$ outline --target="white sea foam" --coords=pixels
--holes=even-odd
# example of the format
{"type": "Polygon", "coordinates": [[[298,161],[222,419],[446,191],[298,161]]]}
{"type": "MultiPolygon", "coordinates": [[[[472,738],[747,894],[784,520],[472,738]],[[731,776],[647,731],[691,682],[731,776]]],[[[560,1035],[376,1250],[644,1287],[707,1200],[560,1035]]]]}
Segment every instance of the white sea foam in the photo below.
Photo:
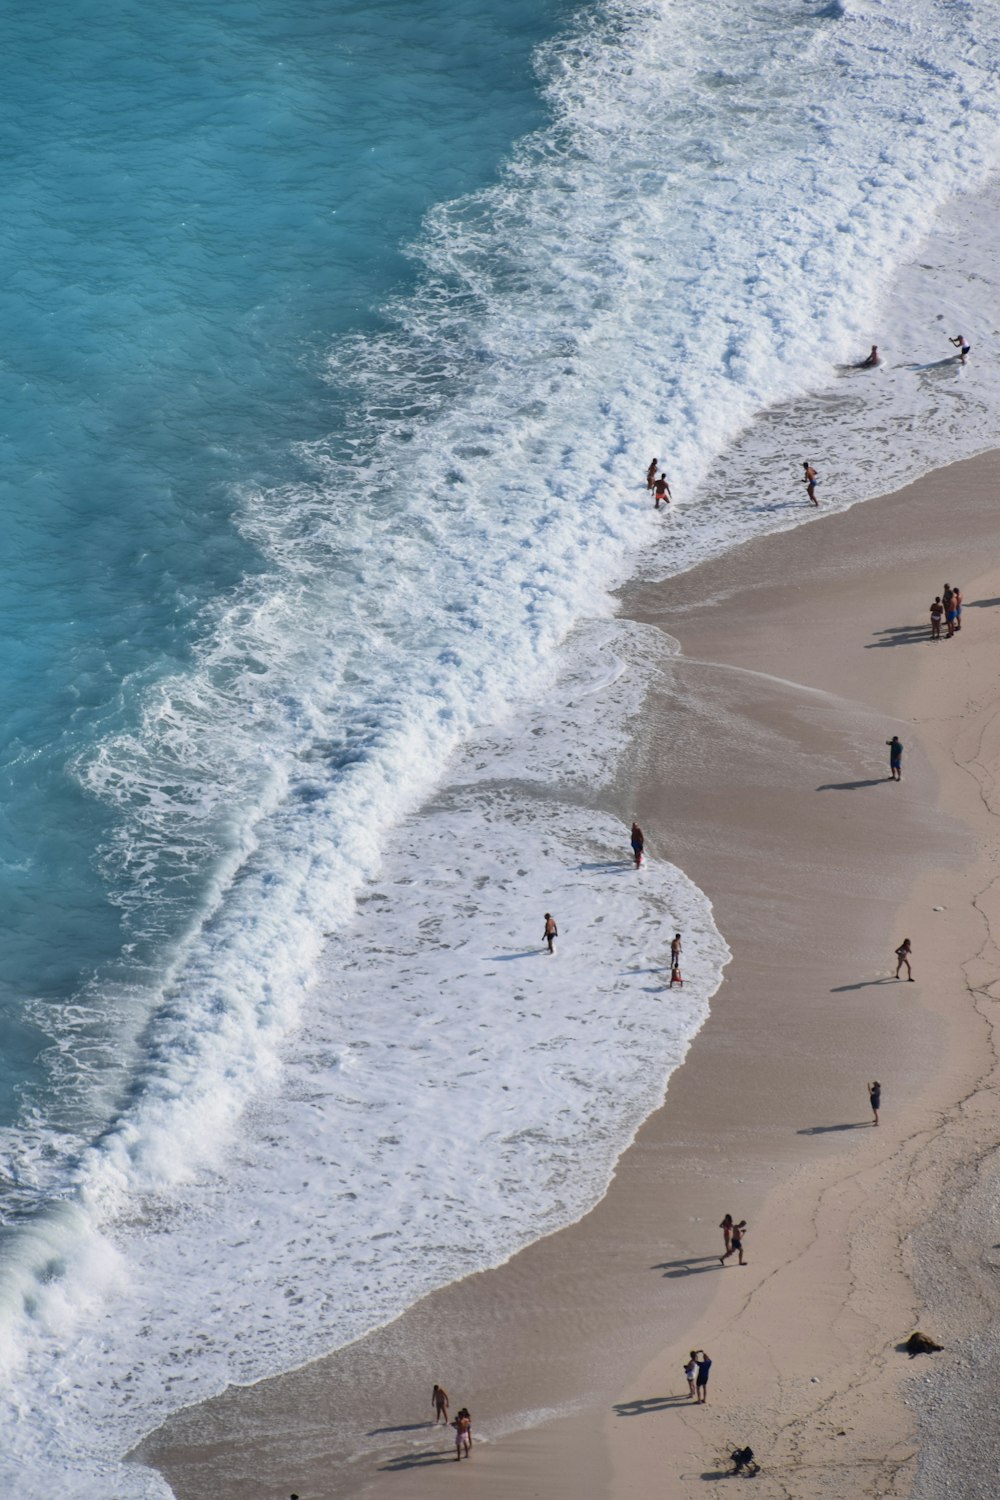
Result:
{"type": "Polygon", "coordinates": [[[848,504],[913,471],[993,442],[1000,392],[981,347],[993,331],[992,247],[961,227],[929,240],[932,270],[903,265],[954,193],[983,183],[998,157],[997,7],[901,0],[895,5],[622,4],[607,5],[542,58],[554,122],[519,149],[494,188],[434,213],[416,250],[428,272],[418,293],[389,312],[386,335],[334,351],[330,379],[356,393],[347,435],[310,449],[315,483],[245,497],[244,524],[269,566],[207,618],[193,665],[156,686],[134,735],[108,741],[76,769],[84,785],[117,808],[122,832],[106,864],[135,936],[166,953],[162,977],[138,977],[119,1024],[128,1041],[115,1112],[101,1135],[47,1138],[44,1121],[4,1145],[13,1172],[48,1202],[13,1246],[2,1295],[17,1422],[0,1473],[29,1500],[73,1476],[79,1496],[162,1494],[157,1479],[119,1471],[116,1456],[166,1410],[351,1338],[436,1282],[489,1261],[585,1210],[701,1021],[725,955],[704,897],[666,864],[628,871],[621,826],[577,807],[555,789],[611,775],[622,722],[641,707],[644,633],[612,625],[607,591],[637,563],[670,573],[743,537],[797,522],[785,494],[808,456],[824,471],[824,503],[848,504]],[[436,1142],[472,1131],[494,1174],[475,1184],[474,1216],[454,1191],[455,1156],[427,1152],[401,1097],[435,1111],[436,1142]],[[687,934],[689,990],[665,998],[659,975],[664,910],[687,934]],[[656,516],[638,479],[654,449],[666,455],[677,504],[656,516]],[[565,933],[557,960],[531,953],[549,902],[565,933]],[[832,364],[860,356],[874,339],[886,348],[886,368],[831,377],[832,364]],[[972,337],[972,365],[937,364],[946,332],[972,337]],[[599,617],[561,670],[560,644],[580,617],[599,617]],[[416,812],[449,766],[459,784],[427,813],[416,812]],[[177,936],[193,885],[207,890],[197,917],[177,936]],[[480,736],[500,722],[508,741],[492,749],[480,736]],[[549,708],[509,717],[549,690],[549,708]]]}

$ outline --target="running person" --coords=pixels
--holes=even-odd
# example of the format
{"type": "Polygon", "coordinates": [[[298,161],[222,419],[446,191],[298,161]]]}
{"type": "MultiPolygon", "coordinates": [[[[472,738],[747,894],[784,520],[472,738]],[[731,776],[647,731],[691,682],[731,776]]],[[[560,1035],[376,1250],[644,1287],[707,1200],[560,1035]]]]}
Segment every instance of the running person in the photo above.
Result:
{"type": "Polygon", "coordinates": [[[724,1255],[720,1257],[720,1264],[724,1265],[727,1259],[735,1252],[738,1256],[738,1264],[742,1266],[746,1264],[743,1257],[743,1238],[747,1230],[747,1224],[745,1220],[732,1226],[729,1247],[724,1255]]]}
{"type": "Polygon", "coordinates": [[[803,482],[805,483],[809,500],[813,505],[818,507],[819,503],[815,492],[818,481],[818,475],[816,470],[807,462],[803,461],[803,467],[804,471],[803,482]]]}

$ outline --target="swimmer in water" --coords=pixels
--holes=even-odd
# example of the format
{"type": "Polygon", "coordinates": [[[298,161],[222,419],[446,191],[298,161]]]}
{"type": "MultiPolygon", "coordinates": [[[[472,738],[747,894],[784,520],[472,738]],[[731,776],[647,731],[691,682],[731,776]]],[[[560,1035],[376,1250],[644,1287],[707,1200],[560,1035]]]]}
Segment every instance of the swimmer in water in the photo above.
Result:
{"type": "Polygon", "coordinates": [[[669,485],[667,480],[665,474],[661,473],[654,486],[655,508],[660,510],[661,504],[667,505],[671,503],[671,494],[669,485]]]}
{"type": "Polygon", "coordinates": [[[964,365],[971,350],[971,346],[965,339],[963,334],[948,339],[951,344],[960,349],[959,362],[964,365]]]}
{"type": "Polygon", "coordinates": [[[877,345],[872,344],[869,356],[860,363],[860,368],[869,368],[877,366],[880,362],[877,345]]]}

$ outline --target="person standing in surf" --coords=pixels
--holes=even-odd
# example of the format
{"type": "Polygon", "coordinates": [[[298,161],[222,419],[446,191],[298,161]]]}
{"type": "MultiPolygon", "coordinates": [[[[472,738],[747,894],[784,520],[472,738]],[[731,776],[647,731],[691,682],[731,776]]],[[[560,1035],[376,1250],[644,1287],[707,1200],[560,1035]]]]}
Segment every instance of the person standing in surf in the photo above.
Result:
{"type": "Polygon", "coordinates": [[[631,832],[631,847],[633,851],[635,866],[638,870],[643,861],[644,845],[644,836],[641,828],[636,821],[633,821],[631,832]]]}
{"type": "Polygon", "coordinates": [[[949,342],[954,346],[960,349],[959,362],[964,365],[971,350],[971,346],[965,339],[963,333],[949,339],[949,342]]]}
{"type": "Polygon", "coordinates": [[[647,491],[652,492],[656,478],[659,461],[655,456],[647,469],[646,480],[647,491]]]}
{"type": "Polygon", "coordinates": [[[805,483],[809,500],[813,505],[818,507],[818,500],[815,492],[818,481],[818,475],[816,470],[807,462],[803,460],[803,467],[804,471],[803,482],[805,483]]]}
{"type": "Polygon", "coordinates": [[[551,913],[546,912],[544,920],[545,922],[543,934],[543,940],[548,944],[548,954],[554,954],[554,944],[555,939],[558,935],[557,925],[551,913]]]}
{"type": "Polygon", "coordinates": [[[880,362],[877,345],[873,344],[869,355],[860,363],[859,368],[871,368],[877,366],[880,362]]]}
{"type": "Polygon", "coordinates": [[[655,500],[655,508],[658,510],[661,506],[661,501],[665,506],[671,503],[671,494],[669,485],[665,474],[661,472],[660,476],[656,481],[653,489],[655,500]]]}
{"type": "Polygon", "coordinates": [[[435,1412],[435,1426],[440,1422],[447,1425],[449,1400],[448,1394],[444,1388],[435,1383],[432,1393],[432,1406],[435,1412]]]}

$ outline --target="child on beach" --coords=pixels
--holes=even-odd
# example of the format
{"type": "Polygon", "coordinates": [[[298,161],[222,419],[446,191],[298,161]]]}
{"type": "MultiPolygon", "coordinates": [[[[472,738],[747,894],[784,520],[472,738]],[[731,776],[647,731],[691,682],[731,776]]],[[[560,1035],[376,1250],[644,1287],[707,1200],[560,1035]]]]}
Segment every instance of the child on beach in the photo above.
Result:
{"type": "Polygon", "coordinates": [[[689,1360],[684,1367],[684,1374],[688,1382],[689,1396],[692,1399],[696,1397],[696,1392],[695,1377],[697,1369],[697,1352],[692,1350],[690,1353],[689,1360]]]}
{"type": "Polygon", "coordinates": [[[908,981],[914,982],[910,962],[910,955],[912,951],[912,946],[909,938],[905,938],[900,946],[894,951],[897,958],[896,979],[900,978],[901,967],[906,966],[908,981]]]}

